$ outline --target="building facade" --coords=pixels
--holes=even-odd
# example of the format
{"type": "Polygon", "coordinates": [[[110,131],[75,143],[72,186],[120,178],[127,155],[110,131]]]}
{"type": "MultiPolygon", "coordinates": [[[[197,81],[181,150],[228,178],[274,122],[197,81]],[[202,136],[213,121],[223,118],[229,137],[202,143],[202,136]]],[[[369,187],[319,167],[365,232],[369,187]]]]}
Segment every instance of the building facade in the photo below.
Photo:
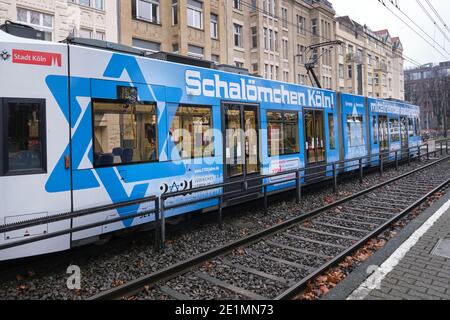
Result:
{"type": "Polygon", "coordinates": [[[218,64],[230,65],[245,69],[251,74],[269,79],[312,85],[305,68],[305,62],[315,62],[314,70],[323,88],[374,97],[404,99],[402,46],[399,38],[391,38],[387,30],[374,32],[346,17],[335,18],[335,12],[331,3],[326,0],[114,0],[44,0],[39,2],[30,0],[1,0],[0,5],[0,23],[7,19],[22,22],[47,32],[49,40],[59,41],[70,35],[112,41],[153,52],[163,51],[212,61],[218,64]],[[328,46],[310,50],[309,46],[341,39],[343,46],[328,46]]]}
{"type": "Polygon", "coordinates": [[[450,61],[434,64],[430,63],[417,68],[412,68],[405,70],[405,86],[406,100],[421,107],[421,122],[423,130],[443,132],[447,131],[450,127],[450,61]]]}
{"type": "Polygon", "coordinates": [[[39,1],[31,0],[2,0],[0,3],[0,25],[7,20],[29,25],[44,32],[46,39],[52,41],[60,41],[65,39],[70,35],[81,37],[92,38],[117,42],[118,38],[117,17],[117,9],[116,0],[43,0],[39,1]]]}
{"type": "Polygon", "coordinates": [[[336,18],[336,38],[342,41],[343,45],[338,50],[337,60],[338,78],[337,89],[338,91],[380,98],[388,98],[404,100],[403,48],[399,37],[392,38],[387,30],[376,31],[374,32],[367,27],[359,24],[347,16],[336,18]]]}
{"type": "MultiPolygon", "coordinates": [[[[308,84],[304,62],[311,57],[305,57],[305,48],[311,44],[320,42],[324,39],[334,40],[334,11],[329,1],[263,0],[214,0],[208,1],[188,0],[121,0],[119,5],[120,27],[119,41],[124,44],[153,51],[163,51],[172,52],[213,61],[219,64],[226,64],[248,69],[250,73],[270,79],[308,84]]],[[[333,72],[334,52],[327,50],[318,62],[317,73],[325,88],[334,89],[336,76],[333,72]]]]}

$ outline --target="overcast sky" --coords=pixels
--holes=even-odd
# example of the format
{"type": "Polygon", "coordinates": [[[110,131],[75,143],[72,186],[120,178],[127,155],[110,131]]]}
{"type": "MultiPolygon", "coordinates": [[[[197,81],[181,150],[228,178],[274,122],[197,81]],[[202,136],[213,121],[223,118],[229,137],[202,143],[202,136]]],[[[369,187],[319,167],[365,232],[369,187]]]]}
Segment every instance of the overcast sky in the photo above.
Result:
{"type": "MultiPolygon", "coordinates": [[[[343,16],[348,15],[354,20],[362,25],[366,24],[373,30],[389,29],[391,36],[399,36],[402,42],[404,49],[404,54],[408,57],[422,64],[430,62],[438,62],[450,60],[450,43],[447,39],[444,46],[444,37],[431,20],[421,8],[418,4],[416,0],[392,0],[398,2],[401,10],[408,16],[440,45],[440,47],[424,34],[404,15],[396,7],[391,4],[390,0],[385,0],[386,5],[401,18],[421,34],[443,54],[440,54],[434,49],[430,45],[396,17],[377,0],[331,0],[338,16],[343,16]],[[444,47],[449,53],[444,52],[444,47]]],[[[428,0],[440,15],[450,29],[450,0],[428,0]]],[[[450,39],[450,31],[446,31],[439,19],[435,16],[425,0],[419,0],[438,24],[441,30],[445,31],[448,38],[450,39]]],[[[411,66],[412,64],[406,61],[406,66],[411,66]]]]}

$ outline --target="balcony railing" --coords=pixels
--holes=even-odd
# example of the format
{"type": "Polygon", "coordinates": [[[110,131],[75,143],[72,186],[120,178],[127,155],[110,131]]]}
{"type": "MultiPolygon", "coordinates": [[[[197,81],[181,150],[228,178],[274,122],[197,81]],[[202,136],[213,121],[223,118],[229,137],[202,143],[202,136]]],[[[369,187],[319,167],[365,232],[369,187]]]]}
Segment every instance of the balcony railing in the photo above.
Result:
{"type": "Polygon", "coordinates": [[[388,67],[387,64],[382,62],[377,62],[379,63],[376,63],[374,67],[375,71],[379,71],[385,73],[389,72],[388,71],[388,67]]]}
{"type": "Polygon", "coordinates": [[[361,54],[360,53],[356,53],[352,52],[354,53],[348,53],[346,56],[346,61],[349,62],[359,63],[363,63],[363,58],[361,54]]]}

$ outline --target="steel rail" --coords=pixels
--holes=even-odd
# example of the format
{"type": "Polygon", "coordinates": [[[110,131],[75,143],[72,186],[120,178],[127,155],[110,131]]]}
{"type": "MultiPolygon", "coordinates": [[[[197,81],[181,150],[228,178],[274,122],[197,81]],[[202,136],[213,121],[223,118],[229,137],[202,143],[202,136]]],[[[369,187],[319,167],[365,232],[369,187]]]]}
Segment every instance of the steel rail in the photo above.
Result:
{"type": "Polygon", "coordinates": [[[286,300],[295,298],[306,286],[311,281],[328,269],[336,265],[346,257],[350,255],[356,251],[371,239],[377,236],[406,215],[444,187],[450,183],[450,179],[447,180],[431,191],[409,206],[401,212],[365,236],[356,243],[336,256],[331,260],[317,269],[312,273],[291,287],[275,298],[275,300],[286,300]]]}
{"type": "MultiPolygon", "coordinates": [[[[244,238],[235,241],[218,248],[216,248],[187,260],[177,263],[162,270],[154,272],[136,279],[117,287],[106,290],[88,298],[88,300],[98,300],[119,299],[133,294],[142,290],[144,286],[156,283],[184,273],[206,261],[211,259],[228,253],[240,247],[250,245],[258,241],[301,222],[305,220],[356,198],[360,197],[380,188],[400,180],[450,159],[448,156],[394,178],[388,180],[332,203],[306,213],[302,214],[271,227],[244,238]]],[[[390,221],[399,216],[397,215],[388,221],[390,221]]]]}

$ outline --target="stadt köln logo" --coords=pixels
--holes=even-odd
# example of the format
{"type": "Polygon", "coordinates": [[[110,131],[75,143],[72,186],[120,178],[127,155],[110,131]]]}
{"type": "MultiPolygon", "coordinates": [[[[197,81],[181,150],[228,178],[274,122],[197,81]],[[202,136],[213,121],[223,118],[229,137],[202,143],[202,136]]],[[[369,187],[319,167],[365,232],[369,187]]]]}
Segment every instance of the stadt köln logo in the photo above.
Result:
{"type": "Polygon", "coordinates": [[[0,54],[0,59],[4,61],[8,61],[10,59],[11,55],[7,50],[3,50],[0,54]]]}

